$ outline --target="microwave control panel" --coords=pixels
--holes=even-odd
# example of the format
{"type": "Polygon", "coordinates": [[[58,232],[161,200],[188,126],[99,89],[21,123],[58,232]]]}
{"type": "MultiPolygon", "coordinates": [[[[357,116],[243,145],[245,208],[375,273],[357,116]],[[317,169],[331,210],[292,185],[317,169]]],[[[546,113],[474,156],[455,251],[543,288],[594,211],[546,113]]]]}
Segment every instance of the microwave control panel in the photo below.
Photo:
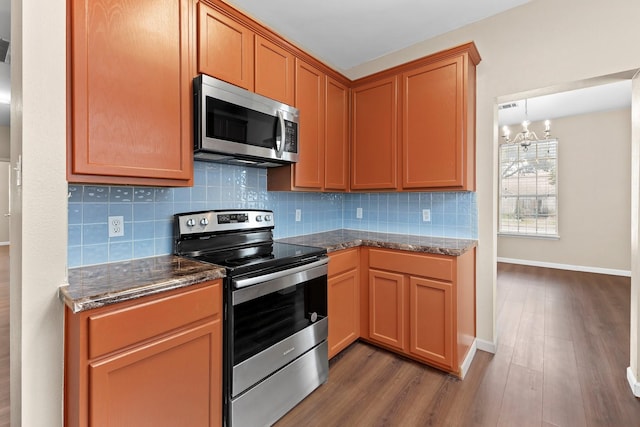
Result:
{"type": "Polygon", "coordinates": [[[297,124],[289,121],[285,121],[285,144],[284,151],[292,153],[298,153],[297,140],[297,135],[298,131],[297,128],[297,124]]]}

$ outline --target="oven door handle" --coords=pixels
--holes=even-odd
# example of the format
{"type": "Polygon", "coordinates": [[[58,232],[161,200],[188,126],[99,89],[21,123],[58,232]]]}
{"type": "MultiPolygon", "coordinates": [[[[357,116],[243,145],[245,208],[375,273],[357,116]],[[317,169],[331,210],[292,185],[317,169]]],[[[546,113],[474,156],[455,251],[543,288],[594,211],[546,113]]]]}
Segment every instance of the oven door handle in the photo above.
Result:
{"type": "Polygon", "coordinates": [[[319,277],[327,275],[328,271],[328,258],[325,257],[320,260],[311,263],[296,267],[260,276],[236,280],[232,280],[232,285],[236,290],[232,294],[232,304],[236,305],[268,294],[274,292],[294,286],[319,277]]]}

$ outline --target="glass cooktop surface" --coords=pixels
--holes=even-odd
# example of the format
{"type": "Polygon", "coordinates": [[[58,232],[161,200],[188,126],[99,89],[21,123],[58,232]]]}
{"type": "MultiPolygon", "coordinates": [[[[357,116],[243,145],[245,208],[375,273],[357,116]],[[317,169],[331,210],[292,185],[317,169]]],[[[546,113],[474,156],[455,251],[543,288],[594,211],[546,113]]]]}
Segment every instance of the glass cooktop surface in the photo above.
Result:
{"type": "Polygon", "coordinates": [[[260,270],[281,268],[291,264],[302,263],[305,259],[318,257],[326,254],[326,249],[318,247],[307,246],[275,242],[272,242],[264,244],[241,248],[223,250],[206,253],[200,255],[195,258],[201,261],[208,262],[225,267],[229,276],[234,276],[260,270]]]}

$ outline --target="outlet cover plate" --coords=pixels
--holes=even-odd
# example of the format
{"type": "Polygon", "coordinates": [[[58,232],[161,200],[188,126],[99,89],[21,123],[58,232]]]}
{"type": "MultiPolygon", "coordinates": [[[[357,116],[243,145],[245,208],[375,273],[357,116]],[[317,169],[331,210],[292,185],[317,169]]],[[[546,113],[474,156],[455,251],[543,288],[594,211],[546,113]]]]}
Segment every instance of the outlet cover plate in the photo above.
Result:
{"type": "Polygon", "coordinates": [[[295,212],[295,220],[296,222],[300,222],[301,220],[301,209],[296,209],[295,212]]]}
{"type": "Polygon", "coordinates": [[[422,212],[422,218],[423,222],[430,222],[430,209],[423,209],[422,212]]]}
{"type": "Polygon", "coordinates": [[[123,216],[108,216],[109,237],[120,237],[124,236],[124,220],[123,216]]]}
{"type": "Polygon", "coordinates": [[[363,217],[363,209],[360,207],[359,206],[356,210],[356,218],[358,219],[362,219],[363,217]]]}

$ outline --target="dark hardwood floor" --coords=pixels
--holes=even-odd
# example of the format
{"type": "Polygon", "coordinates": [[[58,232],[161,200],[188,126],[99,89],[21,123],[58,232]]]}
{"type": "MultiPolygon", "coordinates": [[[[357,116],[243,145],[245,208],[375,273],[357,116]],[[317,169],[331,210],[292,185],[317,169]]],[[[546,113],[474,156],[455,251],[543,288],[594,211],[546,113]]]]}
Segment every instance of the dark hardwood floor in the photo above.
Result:
{"type": "MultiPolygon", "coordinates": [[[[629,363],[629,330],[630,282],[628,278],[504,264],[498,264],[497,298],[499,347],[495,355],[479,351],[464,381],[366,344],[357,342],[330,362],[330,380],[278,422],[277,427],[300,426],[545,426],[640,426],[640,400],[633,397],[626,380],[626,369],[629,363]]],[[[0,247],[0,427],[9,426],[9,350],[8,247],[0,247]]]]}
{"type": "Polygon", "coordinates": [[[498,264],[497,298],[499,347],[495,356],[479,350],[464,381],[360,342],[354,344],[331,361],[329,381],[278,422],[276,427],[301,426],[531,426],[640,426],[640,400],[633,397],[626,379],[626,369],[629,364],[630,278],[503,264],[498,264]]]}
{"type": "Polygon", "coordinates": [[[0,246],[0,427],[5,427],[9,426],[10,397],[9,378],[9,316],[9,246],[0,246]]]}

